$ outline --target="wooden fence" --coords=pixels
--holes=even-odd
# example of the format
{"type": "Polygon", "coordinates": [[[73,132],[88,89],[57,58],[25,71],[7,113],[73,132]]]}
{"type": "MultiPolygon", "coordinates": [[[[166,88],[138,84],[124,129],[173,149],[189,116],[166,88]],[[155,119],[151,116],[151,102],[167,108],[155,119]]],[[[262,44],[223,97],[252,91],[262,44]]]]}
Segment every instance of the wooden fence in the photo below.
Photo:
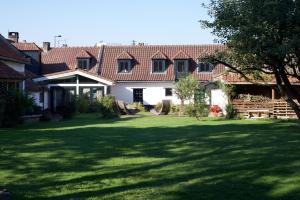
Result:
{"type": "Polygon", "coordinates": [[[267,112],[270,117],[283,118],[296,118],[296,114],[295,113],[289,104],[285,101],[281,99],[273,100],[268,101],[270,102],[256,102],[244,100],[236,99],[231,102],[238,113],[249,117],[249,113],[251,112],[258,111],[256,112],[263,111],[269,111],[267,112]]]}

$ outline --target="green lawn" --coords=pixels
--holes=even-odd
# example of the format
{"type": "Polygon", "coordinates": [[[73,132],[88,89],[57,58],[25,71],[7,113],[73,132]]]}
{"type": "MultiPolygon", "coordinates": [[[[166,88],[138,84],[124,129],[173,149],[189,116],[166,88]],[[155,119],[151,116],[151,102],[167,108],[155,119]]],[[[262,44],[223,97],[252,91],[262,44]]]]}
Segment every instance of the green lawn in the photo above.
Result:
{"type": "Polygon", "coordinates": [[[81,115],[70,121],[44,123],[24,125],[14,129],[0,130],[0,185],[4,186],[10,190],[14,199],[128,199],[136,200],[145,199],[157,200],[180,199],[240,199],[244,200],[251,199],[255,200],[264,199],[300,199],[300,131],[295,122],[263,121],[246,120],[238,121],[198,121],[193,118],[163,117],[149,116],[136,116],[124,117],[118,120],[102,120],[93,115],[81,115]]]}

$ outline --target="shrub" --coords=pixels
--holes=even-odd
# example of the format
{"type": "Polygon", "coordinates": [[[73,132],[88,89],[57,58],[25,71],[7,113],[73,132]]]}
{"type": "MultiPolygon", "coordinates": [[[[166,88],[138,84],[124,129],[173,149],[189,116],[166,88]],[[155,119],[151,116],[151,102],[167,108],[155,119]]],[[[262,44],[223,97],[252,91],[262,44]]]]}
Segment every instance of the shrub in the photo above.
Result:
{"type": "Polygon", "coordinates": [[[76,103],[75,99],[70,100],[72,101],[67,101],[65,102],[63,107],[62,107],[60,115],[61,114],[63,118],[64,119],[71,119],[76,113],[76,103]]]}
{"type": "Polygon", "coordinates": [[[5,108],[6,104],[5,103],[5,99],[0,99],[0,128],[2,126],[2,122],[4,117],[5,108]]]}
{"type": "Polygon", "coordinates": [[[196,116],[196,112],[195,107],[193,104],[187,104],[189,105],[185,105],[184,110],[184,115],[188,115],[190,117],[195,117],[196,116]]]}
{"type": "Polygon", "coordinates": [[[202,103],[200,103],[202,104],[198,103],[194,105],[195,109],[196,116],[194,116],[198,119],[202,118],[203,117],[207,117],[209,112],[208,111],[208,106],[202,103]]]}
{"type": "Polygon", "coordinates": [[[225,118],[228,119],[233,119],[237,117],[237,113],[236,110],[235,110],[233,105],[231,104],[227,104],[225,108],[226,112],[226,114],[225,118]]]}
{"type": "Polygon", "coordinates": [[[134,106],[132,107],[140,111],[145,112],[145,108],[143,104],[139,102],[134,102],[132,106],[134,106]]]}
{"type": "Polygon", "coordinates": [[[195,103],[197,104],[190,104],[185,106],[185,115],[188,115],[190,117],[196,117],[198,119],[202,117],[207,117],[208,115],[208,108],[205,104],[199,103],[195,103]]]}
{"type": "Polygon", "coordinates": [[[52,118],[52,114],[50,109],[49,108],[42,111],[42,116],[41,120],[44,121],[50,121],[52,118]]]}
{"type": "Polygon", "coordinates": [[[112,96],[105,96],[101,98],[99,102],[99,111],[100,113],[102,118],[111,118],[118,117],[118,115],[116,107],[115,98],[112,96]]]}
{"type": "Polygon", "coordinates": [[[177,105],[172,104],[170,108],[172,114],[173,113],[178,113],[179,111],[179,106],[177,105]]]}
{"type": "Polygon", "coordinates": [[[88,97],[82,96],[79,96],[75,97],[75,103],[76,107],[75,105],[76,109],[75,110],[80,113],[87,113],[89,109],[89,102],[87,98],[88,97]]]}
{"type": "Polygon", "coordinates": [[[4,98],[4,110],[3,114],[2,125],[7,127],[11,127],[21,122],[21,116],[24,115],[26,110],[34,105],[34,99],[21,91],[17,90],[11,90],[13,89],[9,90],[7,95],[4,98]]]}

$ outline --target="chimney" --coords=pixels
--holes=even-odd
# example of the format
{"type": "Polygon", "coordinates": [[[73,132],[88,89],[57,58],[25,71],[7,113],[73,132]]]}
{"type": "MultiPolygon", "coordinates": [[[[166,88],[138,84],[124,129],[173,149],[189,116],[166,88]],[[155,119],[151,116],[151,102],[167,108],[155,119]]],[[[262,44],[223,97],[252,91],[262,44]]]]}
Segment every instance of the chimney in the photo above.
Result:
{"type": "Polygon", "coordinates": [[[19,33],[17,32],[8,32],[8,39],[16,43],[18,43],[19,37],[19,33]]]}
{"type": "Polygon", "coordinates": [[[50,42],[43,42],[43,50],[44,52],[48,52],[50,49],[50,42]]]}

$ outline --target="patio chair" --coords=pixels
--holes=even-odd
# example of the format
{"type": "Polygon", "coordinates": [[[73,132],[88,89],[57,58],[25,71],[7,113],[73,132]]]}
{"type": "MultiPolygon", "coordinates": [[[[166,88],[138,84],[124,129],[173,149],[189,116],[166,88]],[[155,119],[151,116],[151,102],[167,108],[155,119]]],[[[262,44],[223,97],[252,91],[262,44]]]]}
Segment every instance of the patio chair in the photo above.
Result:
{"type": "Polygon", "coordinates": [[[117,100],[116,103],[118,108],[121,115],[133,115],[137,113],[138,111],[135,109],[131,109],[127,108],[126,103],[125,105],[124,101],[121,101],[117,100]]]}
{"type": "Polygon", "coordinates": [[[162,108],[161,106],[160,110],[157,111],[155,108],[151,109],[150,112],[156,115],[168,115],[168,114],[170,111],[170,107],[171,101],[169,100],[162,100],[162,108]]]}

